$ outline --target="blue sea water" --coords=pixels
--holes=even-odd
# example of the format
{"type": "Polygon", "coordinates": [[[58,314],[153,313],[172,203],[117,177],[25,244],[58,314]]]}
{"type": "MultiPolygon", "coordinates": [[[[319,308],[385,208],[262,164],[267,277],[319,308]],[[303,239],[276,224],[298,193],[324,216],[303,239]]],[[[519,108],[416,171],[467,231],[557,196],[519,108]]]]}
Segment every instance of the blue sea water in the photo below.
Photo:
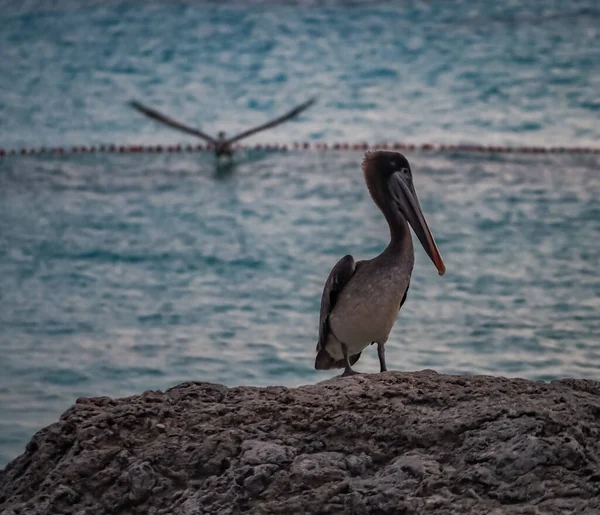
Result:
{"type": "MultiPolygon", "coordinates": [[[[97,155],[13,157],[0,158],[0,466],[18,455],[34,432],[54,420],[80,396],[122,396],[192,380],[254,385],[311,383],[333,375],[312,370],[321,289],[333,264],[347,252],[362,260],[381,252],[389,237],[383,218],[369,199],[360,170],[361,152],[294,152],[282,153],[242,152],[230,168],[217,168],[211,155],[97,155]]],[[[400,140],[410,142],[600,146],[600,9],[595,0],[518,2],[446,1],[387,3],[306,3],[100,2],[0,2],[0,147],[195,142],[132,113],[124,104],[134,97],[212,133],[222,129],[230,134],[282,112],[315,94],[319,103],[292,122],[248,142],[400,140]]],[[[449,373],[483,373],[546,380],[564,377],[600,377],[600,171],[598,155],[514,155],[430,154],[408,153],[422,205],[448,268],[441,278],[419,246],[410,292],[386,349],[390,368],[404,370],[430,368],[449,373]]],[[[368,348],[355,368],[376,372],[376,352],[368,348]]]]}

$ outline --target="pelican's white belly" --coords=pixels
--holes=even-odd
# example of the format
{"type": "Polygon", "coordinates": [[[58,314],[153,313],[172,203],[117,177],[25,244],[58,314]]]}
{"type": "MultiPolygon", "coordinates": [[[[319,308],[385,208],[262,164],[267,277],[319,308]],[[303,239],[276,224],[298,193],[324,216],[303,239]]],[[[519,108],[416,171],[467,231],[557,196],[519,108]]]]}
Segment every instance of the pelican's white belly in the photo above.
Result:
{"type": "Polygon", "coordinates": [[[335,359],[343,359],[343,353],[337,338],[348,346],[349,355],[360,353],[373,342],[385,343],[398,315],[401,300],[408,286],[412,269],[412,263],[405,263],[409,266],[378,267],[376,263],[370,262],[359,269],[343,290],[329,318],[329,325],[334,337],[329,339],[326,346],[327,352],[335,359]]]}

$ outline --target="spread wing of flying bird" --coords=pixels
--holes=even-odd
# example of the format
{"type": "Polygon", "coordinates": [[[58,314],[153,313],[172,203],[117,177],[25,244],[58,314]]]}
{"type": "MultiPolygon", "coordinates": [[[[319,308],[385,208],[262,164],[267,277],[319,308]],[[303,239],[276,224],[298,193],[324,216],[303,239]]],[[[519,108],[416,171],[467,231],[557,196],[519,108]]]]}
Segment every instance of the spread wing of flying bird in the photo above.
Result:
{"type": "Polygon", "coordinates": [[[240,133],[226,140],[228,144],[231,144],[245,138],[257,133],[276,126],[296,116],[311,106],[317,101],[314,97],[301,104],[285,114],[275,119],[263,124],[240,133]]]}
{"type": "Polygon", "coordinates": [[[217,145],[217,140],[214,138],[196,129],[189,127],[166,116],[153,109],[147,107],[136,101],[131,101],[129,105],[144,115],[170,127],[198,137],[214,145],[217,145]]]}
{"type": "MultiPolygon", "coordinates": [[[[214,145],[218,145],[219,141],[205,133],[174,120],[151,108],[147,107],[136,101],[131,101],[129,105],[144,115],[179,131],[199,137],[214,145]]],[[[316,102],[316,98],[312,98],[283,115],[266,123],[247,130],[232,137],[220,142],[230,146],[233,143],[257,133],[276,126],[298,115],[316,102]]]]}

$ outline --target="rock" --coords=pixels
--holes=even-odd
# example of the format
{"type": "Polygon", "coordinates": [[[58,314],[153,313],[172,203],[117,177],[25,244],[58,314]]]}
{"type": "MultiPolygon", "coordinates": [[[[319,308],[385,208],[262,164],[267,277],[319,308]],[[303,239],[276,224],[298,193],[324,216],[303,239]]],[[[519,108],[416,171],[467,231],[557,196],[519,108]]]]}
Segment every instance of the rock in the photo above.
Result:
{"type": "Polygon", "coordinates": [[[346,470],[346,461],[343,453],[337,452],[322,452],[313,454],[303,454],[296,459],[290,468],[290,472],[292,479],[300,488],[313,487],[318,487],[329,482],[336,482],[341,481],[350,475],[346,470]]]}
{"type": "Polygon", "coordinates": [[[242,443],[242,450],[244,451],[241,457],[241,462],[245,464],[256,465],[266,463],[270,463],[280,465],[286,462],[290,462],[293,458],[295,454],[295,450],[291,447],[279,445],[269,442],[263,442],[259,440],[248,440],[242,443]]]}
{"type": "Polygon", "coordinates": [[[127,472],[127,478],[129,485],[129,497],[131,501],[138,503],[146,499],[150,496],[152,490],[157,481],[156,473],[154,471],[150,463],[144,460],[143,462],[132,465],[127,472]]]}
{"type": "Polygon", "coordinates": [[[244,488],[253,494],[257,495],[263,492],[270,484],[272,476],[278,469],[277,465],[269,464],[262,464],[264,465],[259,465],[252,470],[251,475],[244,480],[244,488]]]}
{"type": "Polygon", "coordinates": [[[334,379],[302,388],[231,388],[205,383],[186,383],[164,392],[150,392],[124,399],[82,398],[55,423],[36,433],[23,454],[0,471],[0,515],[37,514],[90,515],[112,513],[167,515],[316,513],[389,514],[600,514],[600,382],[569,379],[547,383],[505,378],[447,376],[425,371],[414,373],[391,372],[334,379]]]}

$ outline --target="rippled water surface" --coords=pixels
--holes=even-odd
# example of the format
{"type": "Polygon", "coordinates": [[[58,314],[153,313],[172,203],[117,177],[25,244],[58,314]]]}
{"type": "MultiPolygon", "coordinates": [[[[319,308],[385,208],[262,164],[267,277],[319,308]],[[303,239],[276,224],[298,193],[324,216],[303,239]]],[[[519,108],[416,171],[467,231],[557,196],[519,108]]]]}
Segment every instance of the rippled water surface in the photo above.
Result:
{"type": "MultiPolygon", "coordinates": [[[[83,395],[121,396],[193,380],[255,385],[311,383],[333,375],[312,370],[321,289],[333,264],[347,252],[362,260],[381,252],[389,238],[385,222],[369,198],[360,172],[360,152],[317,152],[241,153],[232,166],[217,168],[209,155],[84,155],[61,157],[4,157],[0,167],[0,465],[20,453],[29,437],[83,395]]],[[[125,101],[136,97],[205,129],[234,131],[278,113],[316,93],[319,104],[279,130],[256,136],[251,142],[391,140],[596,146],[600,135],[600,14],[594,2],[561,3],[550,0],[521,7],[515,2],[497,8],[486,2],[441,2],[312,7],[259,4],[247,8],[196,3],[91,3],[86,10],[69,1],[42,8],[33,3],[0,2],[0,146],[194,142],[127,111],[125,101]]],[[[598,156],[424,154],[408,153],[423,208],[447,265],[447,274],[441,278],[419,245],[410,292],[387,346],[388,366],[403,370],[430,368],[453,373],[485,373],[547,380],[563,376],[598,378],[600,365],[600,171],[598,156]]],[[[370,347],[355,368],[366,371],[378,370],[376,351],[370,347]]]]}

